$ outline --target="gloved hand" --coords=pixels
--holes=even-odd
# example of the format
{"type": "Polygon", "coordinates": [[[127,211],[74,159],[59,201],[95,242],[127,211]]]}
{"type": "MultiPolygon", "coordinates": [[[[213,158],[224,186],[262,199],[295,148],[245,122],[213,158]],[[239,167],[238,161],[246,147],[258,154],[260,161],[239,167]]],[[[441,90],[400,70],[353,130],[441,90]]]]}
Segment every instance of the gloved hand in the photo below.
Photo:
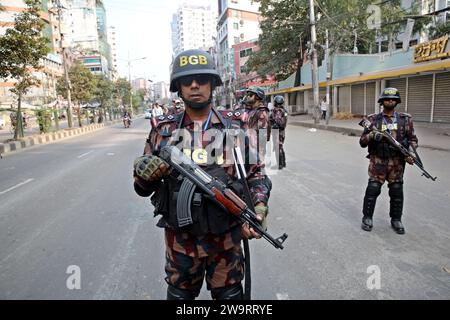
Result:
{"type": "Polygon", "coordinates": [[[376,140],[374,141],[380,142],[383,138],[383,134],[377,131],[371,131],[370,135],[369,133],[369,138],[372,140],[376,140]]]}
{"type": "Polygon", "coordinates": [[[163,160],[156,156],[152,155],[145,155],[139,157],[135,159],[134,164],[134,169],[136,176],[148,182],[161,180],[161,178],[169,173],[169,167],[163,160]]]}
{"type": "MultiPolygon", "coordinates": [[[[261,203],[260,203],[255,206],[255,212],[258,220],[262,225],[263,229],[266,230],[267,228],[266,221],[265,217],[267,216],[268,210],[267,206],[266,206],[261,203]]],[[[257,239],[261,238],[261,234],[260,236],[257,232],[255,232],[253,228],[250,228],[248,224],[243,224],[242,227],[242,233],[244,237],[248,239],[257,238],[257,239]]]]}

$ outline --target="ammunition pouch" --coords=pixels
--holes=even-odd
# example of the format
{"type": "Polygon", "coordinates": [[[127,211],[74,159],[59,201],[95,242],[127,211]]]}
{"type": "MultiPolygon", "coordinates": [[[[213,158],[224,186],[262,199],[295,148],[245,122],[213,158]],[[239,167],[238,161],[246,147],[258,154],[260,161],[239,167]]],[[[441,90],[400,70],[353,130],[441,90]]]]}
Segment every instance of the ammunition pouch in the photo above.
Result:
{"type": "MultiPolygon", "coordinates": [[[[230,230],[231,226],[236,224],[237,218],[228,212],[225,208],[203,193],[197,187],[190,188],[183,178],[178,179],[171,177],[167,177],[159,189],[152,198],[152,203],[155,207],[155,215],[162,215],[164,221],[169,227],[198,236],[204,235],[208,233],[217,234],[222,234],[230,230]],[[180,215],[180,209],[186,206],[190,206],[190,217],[186,209],[180,215]],[[179,203],[181,201],[186,203],[179,203]]],[[[205,169],[208,173],[226,184],[241,196],[243,188],[239,183],[231,181],[224,168],[217,165],[205,169]]],[[[157,224],[161,227],[165,224],[157,224]]]]}

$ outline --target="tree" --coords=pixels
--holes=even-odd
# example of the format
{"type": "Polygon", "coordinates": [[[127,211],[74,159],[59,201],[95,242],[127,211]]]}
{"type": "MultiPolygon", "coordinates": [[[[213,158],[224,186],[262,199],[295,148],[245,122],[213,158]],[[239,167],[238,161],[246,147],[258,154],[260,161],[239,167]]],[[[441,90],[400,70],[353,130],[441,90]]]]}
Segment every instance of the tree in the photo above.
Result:
{"type": "Polygon", "coordinates": [[[115,89],[114,92],[116,97],[121,105],[129,105],[131,92],[131,85],[129,81],[124,78],[120,78],[116,81],[115,85],[115,89]]]}
{"type": "MultiPolygon", "coordinates": [[[[80,107],[81,104],[89,102],[95,94],[97,82],[95,77],[81,62],[77,61],[69,70],[69,77],[71,84],[72,88],[71,92],[72,98],[76,106],[77,112],[78,122],[80,127],[82,126],[81,119],[81,112],[80,107]]],[[[61,77],[57,82],[57,92],[65,98],[67,98],[67,93],[65,79],[61,77]]]]}
{"type": "Polygon", "coordinates": [[[5,78],[11,78],[16,80],[14,87],[11,91],[18,96],[18,105],[16,117],[16,129],[14,135],[14,139],[22,138],[24,136],[22,119],[21,104],[23,96],[28,92],[31,87],[39,85],[40,81],[32,74],[34,70],[42,70],[41,59],[45,57],[50,50],[48,45],[50,40],[42,35],[42,31],[44,27],[44,23],[40,17],[41,1],[37,0],[24,0],[27,6],[26,10],[17,15],[14,20],[14,27],[7,29],[5,35],[0,37],[0,77],[5,78]]]}
{"type": "MultiPolygon", "coordinates": [[[[114,82],[104,76],[97,76],[96,83],[97,83],[95,92],[94,93],[94,99],[100,103],[103,110],[108,110],[109,114],[109,120],[112,121],[112,108],[114,88],[114,82]]],[[[106,112],[105,115],[106,117],[106,112]]]]}
{"type": "Polygon", "coordinates": [[[450,33],[450,21],[446,21],[448,22],[441,23],[431,27],[430,30],[430,38],[432,39],[436,39],[446,35],[449,35],[450,33]]]}
{"type": "MultiPolygon", "coordinates": [[[[300,84],[299,73],[305,53],[308,49],[308,42],[310,38],[310,31],[308,11],[308,1],[264,0],[258,0],[260,4],[260,10],[262,17],[261,28],[262,32],[259,37],[259,43],[261,50],[252,55],[248,62],[248,67],[262,76],[269,74],[274,74],[278,80],[285,79],[296,70],[297,72],[296,86],[300,84]]],[[[374,0],[315,0],[317,19],[317,35],[318,43],[325,43],[325,32],[329,30],[330,50],[330,55],[342,52],[353,52],[356,38],[356,47],[359,53],[370,53],[374,51],[377,37],[377,31],[368,27],[368,20],[372,13],[367,9],[373,4],[374,0]]],[[[393,45],[393,41],[404,28],[408,17],[418,12],[418,3],[414,1],[411,7],[406,9],[401,7],[401,0],[381,1],[378,5],[380,12],[381,24],[377,39],[387,39],[386,43],[393,45]]],[[[421,30],[426,22],[424,19],[416,19],[414,31],[421,30]]],[[[318,47],[319,61],[324,58],[324,47],[318,47]]]]}

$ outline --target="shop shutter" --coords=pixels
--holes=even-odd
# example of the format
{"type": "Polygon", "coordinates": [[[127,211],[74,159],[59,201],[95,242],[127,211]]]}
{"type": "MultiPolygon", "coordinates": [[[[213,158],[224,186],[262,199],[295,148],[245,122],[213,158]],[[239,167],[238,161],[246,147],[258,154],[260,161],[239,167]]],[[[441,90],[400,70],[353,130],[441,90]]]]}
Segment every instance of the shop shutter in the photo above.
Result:
{"type": "Polygon", "coordinates": [[[358,84],[356,85],[352,85],[351,88],[351,110],[352,114],[359,115],[364,115],[364,103],[365,99],[364,94],[364,84],[358,84]]]}
{"type": "Polygon", "coordinates": [[[413,116],[413,120],[418,121],[422,121],[429,122],[431,118],[432,92],[433,75],[427,75],[423,76],[417,76],[409,78],[408,92],[408,107],[407,111],[413,116]]]}
{"type": "Polygon", "coordinates": [[[302,92],[297,92],[297,98],[296,104],[298,107],[298,112],[304,112],[304,93],[302,92]]]}
{"type": "Polygon", "coordinates": [[[437,122],[450,123],[450,72],[446,72],[444,73],[440,73],[436,74],[435,99],[434,113],[433,118],[433,122],[437,122]]]}
{"type": "Polygon", "coordinates": [[[376,112],[376,108],[377,102],[375,98],[376,96],[375,90],[376,90],[375,82],[371,82],[366,84],[366,115],[372,114],[376,112]]]}
{"type": "MultiPolygon", "coordinates": [[[[405,112],[406,102],[406,78],[401,78],[399,79],[392,79],[387,81],[387,87],[393,87],[398,89],[399,90],[402,103],[400,104],[396,107],[396,111],[401,112],[405,112]]],[[[409,105],[409,100],[408,103],[409,105]]]]}

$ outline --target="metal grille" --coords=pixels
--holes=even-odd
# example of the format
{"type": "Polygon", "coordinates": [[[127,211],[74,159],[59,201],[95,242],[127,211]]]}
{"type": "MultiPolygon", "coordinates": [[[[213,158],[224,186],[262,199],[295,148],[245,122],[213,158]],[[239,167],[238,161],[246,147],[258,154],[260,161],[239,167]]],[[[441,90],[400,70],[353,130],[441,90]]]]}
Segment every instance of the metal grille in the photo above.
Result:
{"type": "Polygon", "coordinates": [[[436,74],[435,101],[435,105],[434,109],[433,122],[437,122],[450,123],[450,72],[436,74]]]}
{"type": "Polygon", "coordinates": [[[423,76],[409,77],[408,96],[408,113],[410,113],[415,121],[422,121],[429,122],[431,119],[432,91],[433,75],[425,75],[423,76]]]}
{"type": "Polygon", "coordinates": [[[364,103],[365,99],[364,94],[364,84],[359,84],[357,85],[352,85],[351,92],[351,110],[352,114],[359,115],[364,115],[364,103]]]}
{"type": "Polygon", "coordinates": [[[377,103],[376,94],[375,90],[376,90],[375,82],[371,82],[366,84],[366,113],[367,115],[372,114],[376,112],[376,107],[377,103]]]}

